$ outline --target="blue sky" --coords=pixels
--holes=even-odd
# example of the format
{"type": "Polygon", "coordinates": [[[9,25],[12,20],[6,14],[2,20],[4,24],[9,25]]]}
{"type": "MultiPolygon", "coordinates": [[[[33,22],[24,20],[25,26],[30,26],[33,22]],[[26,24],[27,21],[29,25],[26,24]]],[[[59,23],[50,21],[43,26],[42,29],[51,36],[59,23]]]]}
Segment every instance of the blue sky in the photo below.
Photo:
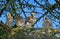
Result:
{"type": "MultiPolygon", "coordinates": [[[[2,20],[2,22],[6,23],[6,15],[8,13],[8,11],[4,11],[1,17],[0,17],[0,21],[2,20]]],[[[37,22],[38,27],[42,28],[43,26],[42,26],[43,20],[41,19],[40,21],[37,22]]],[[[41,8],[36,8],[36,10],[37,12],[41,12],[43,14],[45,11],[42,10],[41,8]]],[[[52,5],[55,4],[55,1],[54,0],[49,0],[49,2],[52,5]]],[[[33,5],[36,5],[33,3],[34,2],[34,0],[31,0],[29,1],[29,4],[33,4],[33,5]]],[[[41,14],[35,14],[36,17],[37,18],[41,16],[41,14]]],[[[26,8],[24,9],[24,11],[30,12],[31,10],[29,10],[26,8]]],[[[27,16],[29,16],[30,15],[30,13],[26,13],[27,16]]],[[[41,4],[43,4],[44,6],[45,2],[43,1],[41,4]]],[[[21,14],[22,17],[24,17],[23,13],[21,14]]],[[[41,0],[37,0],[37,1],[41,1],[41,0]]],[[[20,12],[20,11],[17,11],[17,12],[20,12]]],[[[37,27],[36,24],[35,27],[37,27]]],[[[1,1],[0,4],[1,4],[1,1]]],[[[56,28],[56,27],[53,27],[56,28]]],[[[3,3],[2,3],[3,4],[3,3]]],[[[54,26],[55,26],[55,25],[54,26]]]]}

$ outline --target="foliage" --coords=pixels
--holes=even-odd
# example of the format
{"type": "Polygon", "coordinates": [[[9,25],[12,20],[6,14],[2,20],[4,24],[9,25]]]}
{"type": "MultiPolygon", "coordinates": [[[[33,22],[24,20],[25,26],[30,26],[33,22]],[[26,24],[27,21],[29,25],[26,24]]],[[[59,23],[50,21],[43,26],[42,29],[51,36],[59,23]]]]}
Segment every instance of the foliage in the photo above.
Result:
{"type": "Polygon", "coordinates": [[[45,28],[40,29],[39,31],[38,29],[35,29],[32,32],[31,29],[33,29],[33,28],[29,28],[29,29],[21,29],[17,33],[14,34],[14,36],[11,37],[11,39],[34,39],[35,38],[35,39],[49,39],[50,38],[50,39],[59,39],[55,36],[55,33],[59,32],[57,30],[54,30],[55,29],[49,28],[48,31],[51,30],[51,32],[47,32],[47,34],[46,33],[45,31],[46,29],[45,28]],[[30,31],[31,31],[31,32],[30,31]],[[45,32],[45,33],[44,32],[45,32]],[[47,35],[48,34],[48,35],[47,35]]]}
{"type": "Polygon", "coordinates": [[[0,28],[0,39],[8,39],[8,33],[5,28],[4,30],[1,26],[0,28]]]}
{"type": "Polygon", "coordinates": [[[53,39],[60,39],[58,38],[54,35],[58,33],[58,30],[52,29],[54,28],[49,28],[47,32],[46,33],[46,28],[36,29],[37,28],[32,28],[26,29],[28,28],[23,28],[15,27],[17,28],[12,28],[10,32],[7,32],[6,29],[5,29],[1,27],[0,30],[0,39],[9,39],[7,38],[12,39],[50,39],[48,38],[53,39]],[[10,34],[10,38],[9,36],[10,34]]]}

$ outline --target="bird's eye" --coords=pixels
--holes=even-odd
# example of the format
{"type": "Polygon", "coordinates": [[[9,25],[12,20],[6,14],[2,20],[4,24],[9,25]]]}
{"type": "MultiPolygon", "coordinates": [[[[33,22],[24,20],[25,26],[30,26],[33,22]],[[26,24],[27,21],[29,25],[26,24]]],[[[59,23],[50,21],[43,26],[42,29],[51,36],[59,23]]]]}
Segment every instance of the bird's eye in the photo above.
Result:
{"type": "Polygon", "coordinates": [[[9,15],[9,14],[10,13],[6,14],[9,15]]]}
{"type": "Polygon", "coordinates": [[[31,13],[31,15],[35,15],[35,13],[31,13]]]}
{"type": "Polygon", "coordinates": [[[9,14],[8,13],[8,15],[9,15],[9,14]]]}
{"type": "Polygon", "coordinates": [[[12,14],[8,13],[7,16],[8,16],[12,14]]]}

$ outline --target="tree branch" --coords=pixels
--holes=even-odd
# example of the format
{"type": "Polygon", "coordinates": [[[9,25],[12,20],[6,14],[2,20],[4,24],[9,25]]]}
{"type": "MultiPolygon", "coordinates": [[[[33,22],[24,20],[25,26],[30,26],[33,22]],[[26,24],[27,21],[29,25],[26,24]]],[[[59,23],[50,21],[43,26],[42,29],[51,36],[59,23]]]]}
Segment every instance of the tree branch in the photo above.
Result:
{"type": "Polygon", "coordinates": [[[60,14],[58,11],[54,10],[57,14],[60,14]]]}
{"type": "Polygon", "coordinates": [[[20,6],[22,11],[23,11],[23,12],[25,16],[26,19],[27,17],[24,10],[23,10],[22,6],[20,6]]]}
{"type": "Polygon", "coordinates": [[[26,4],[20,3],[20,5],[25,5],[31,7],[36,7],[40,8],[40,6],[36,6],[31,4],[26,4]]]}
{"type": "Polygon", "coordinates": [[[48,14],[48,10],[47,12],[45,12],[42,16],[38,18],[34,24],[31,26],[33,26],[43,17],[47,14],[48,14]]]}
{"type": "Polygon", "coordinates": [[[0,23],[0,25],[2,28],[7,30],[8,32],[8,26],[4,24],[0,23]]]}
{"type": "Polygon", "coordinates": [[[37,1],[35,0],[34,0],[36,3],[45,9],[48,9],[45,7],[37,1]]]}
{"type": "Polygon", "coordinates": [[[7,6],[10,2],[12,0],[7,0],[7,3],[5,4],[3,9],[1,9],[1,11],[0,16],[4,10],[5,10],[7,6]]]}
{"type": "Polygon", "coordinates": [[[53,14],[52,13],[52,12],[55,13],[52,11],[50,11],[50,14],[59,20],[60,20],[60,19],[53,14]]]}

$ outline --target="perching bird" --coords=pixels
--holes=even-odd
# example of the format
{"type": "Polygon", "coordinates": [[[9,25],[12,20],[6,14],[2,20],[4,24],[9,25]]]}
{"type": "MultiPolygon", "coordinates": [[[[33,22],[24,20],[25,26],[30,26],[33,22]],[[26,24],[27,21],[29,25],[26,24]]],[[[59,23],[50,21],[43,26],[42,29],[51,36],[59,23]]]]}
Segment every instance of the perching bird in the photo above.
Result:
{"type": "Polygon", "coordinates": [[[51,20],[47,19],[49,18],[47,16],[44,21],[43,27],[44,26],[46,28],[50,28],[52,25],[51,20]]]}
{"type": "Polygon", "coordinates": [[[32,26],[36,20],[35,13],[31,13],[31,16],[28,16],[26,20],[27,27],[28,26],[32,26]]]}
{"type": "Polygon", "coordinates": [[[6,24],[10,29],[12,26],[12,24],[13,18],[10,13],[7,13],[6,20],[6,24]]]}
{"type": "Polygon", "coordinates": [[[16,14],[15,19],[16,25],[19,27],[23,27],[24,26],[24,22],[22,17],[18,14],[16,14]]]}

